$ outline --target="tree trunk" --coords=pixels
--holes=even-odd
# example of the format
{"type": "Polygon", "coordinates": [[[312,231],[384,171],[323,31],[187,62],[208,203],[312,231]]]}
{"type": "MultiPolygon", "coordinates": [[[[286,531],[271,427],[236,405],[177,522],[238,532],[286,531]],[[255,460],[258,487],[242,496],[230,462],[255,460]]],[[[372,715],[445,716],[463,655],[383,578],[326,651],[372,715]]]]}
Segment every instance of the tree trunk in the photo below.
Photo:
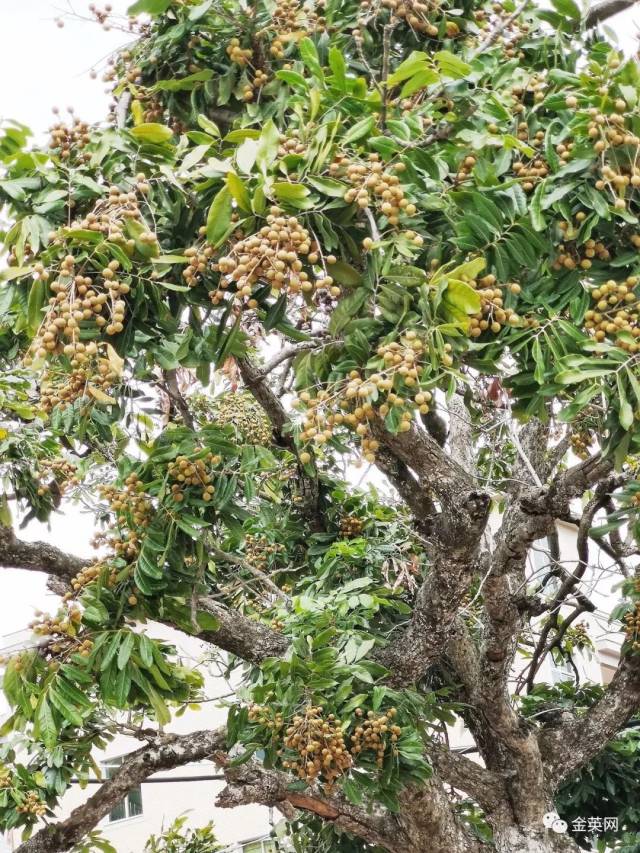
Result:
{"type": "Polygon", "coordinates": [[[516,826],[509,826],[494,832],[494,842],[497,853],[577,853],[579,848],[568,833],[557,833],[553,831],[526,830],[516,826]]]}

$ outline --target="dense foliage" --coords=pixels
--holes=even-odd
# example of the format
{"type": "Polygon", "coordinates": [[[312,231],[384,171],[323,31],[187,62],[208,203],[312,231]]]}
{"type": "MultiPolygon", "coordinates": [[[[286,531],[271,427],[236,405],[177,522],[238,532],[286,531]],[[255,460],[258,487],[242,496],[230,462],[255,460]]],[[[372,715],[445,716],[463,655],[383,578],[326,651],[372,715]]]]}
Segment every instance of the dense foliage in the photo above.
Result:
{"type": "MultiPolygon", "coordinates": [[[[413,430],[431,434],[462,417],[469,445],[460,460],[501,513],[522,461],[522,424],[542,423],[547,432],[543,452],[564,470],[578,459],[606,461],[619,478],[594,509],[586,529],[615,554],[628,532],[625,556],[633,556],[639,526],[640,378],[640,72],[609,43],[583,31],[574,0],[556,0],[548,11],[527,4],[409,0],[239,3],[234,0],[137,0],[123,26],[137,36],[106,68],[115,101],[109,122],[92,128],[73,115],[56,121],[48,144],[39,148],[20,124],[4,124],[0,133],[7,266],[0,272],[0,425],[1,521],[46,519],[75,500],[96,519],[98,557],[63,574],[67,586],[59,613],[38,617],[32,628],[39,644],[8,661],[3,686],[15,712],[3,727],[0,827],[31,829],[54,809],[73,778],[92,773],[91,751],[118,729],[118,711],[163,725],[202,698],[202,676],[181,663],[175,649],[134,627],[154,619],[208,639],[232,654],[230,665],[242,669],[243,688],[229,710],[227,745],[243,758],[289,774],[289,792],[315,791],[399,813],[404,791],[427,783],[433,772],[428,745],[439,740],[445,724],[468,718],[456,675],[443,667],[407,684],[396,680],[385,653],[408,623],[440,558],[431,546],[432,527],[383,488],[354,488],[351,464],[377,467],[398,486],[394,442],[413,430]],[[244,654],[216,640],[222,621],[216,608],[230,608],[271,631],[270,653],[244,654]]],[[[623,753],[637,767],[635,731],[605,749],[589,773],[602,776],[627,830],[638,831],[638,811],[615,770],[623,753]]],[[[353,833],[336,842],[333,826],[314,815],[291,829],[299,849],[363,849],[353,833]]],[[[626,621],[625,653],[640,650],[640,581],[627,578],[615,616],[626,621]]],[[[457,603],[478,646],[484,593],[477,566],[457,603]]],[[[585,642],[553,609],[550,652],[568,657],[585,642]]],[[[562,814],[585,813],[584,778],[557,799],[562,814]]],[[[471,804],[456,800],[456,813],[485,840],[490,830],[471,804]]],[[[423,489],[435,512],[453,493],[441,479],[423,489]]],[[[528,592],[549,602],[556,592],[538,578],[528,592]]]]}

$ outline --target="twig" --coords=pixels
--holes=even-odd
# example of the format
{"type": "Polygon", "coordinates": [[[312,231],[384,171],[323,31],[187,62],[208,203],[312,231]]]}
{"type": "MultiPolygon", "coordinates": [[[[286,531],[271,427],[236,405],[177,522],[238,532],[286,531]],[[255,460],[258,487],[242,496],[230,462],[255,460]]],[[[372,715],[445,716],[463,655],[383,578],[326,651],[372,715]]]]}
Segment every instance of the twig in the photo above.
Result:
{"type": "Polygon", "coordinates": [[[218,548],[214,545],[210,544],[208,547],[211,555],[215,558],[229,563],[238,567],[251,574],[268,588],[271,592],[285,603],[289,607],[291,603],[291,599],[263,572],[244,559],[228,553],[218,548]]]}
{"type": "Polygon", "coordinates": [[[470,58],[473,60],[494,44],[502,33],[524,10],[529,3],[529,0],[522,0],[511,15],[500,21],[498,25],[494,28],[477,48],[471,54],[470,58]]]}

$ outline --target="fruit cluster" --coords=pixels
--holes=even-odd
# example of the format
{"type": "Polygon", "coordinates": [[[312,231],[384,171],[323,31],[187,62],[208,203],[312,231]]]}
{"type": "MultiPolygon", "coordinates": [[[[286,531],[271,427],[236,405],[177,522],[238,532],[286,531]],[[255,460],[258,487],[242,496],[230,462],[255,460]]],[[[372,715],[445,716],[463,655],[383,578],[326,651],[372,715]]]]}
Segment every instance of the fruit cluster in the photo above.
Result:
{"type": "MultiPolygon", "coordinates": [[[[345,153],[338,153],[329,167],[330,174],[335,177],[344,177],[353,186],[345,192],[344,199],[347,203],[355,203],[362,209],[367,208],[374,204],[377,210],[386,217],[389,224],[394,226],[398,224],[401,216],[411,217],[417,213],[417,207],[406,198],[398,174],[392,174],[380,159],[380,154],[370,153],[366,162],[352,161],[345,153]]],[[[394,172],[402,172],[405,167],[403,163],[397,161],[392,168],[394,172]]]]}
{"type": "Polygon", "coordinates": [[[179,503],[185,499],[185,490],[193,486],[198,490],[202,499],[206,502],[211,501],[215,492],[215,488],[212,484],[213,475],[211,468],[221,463],[221,457],[210,452],[202,456],[189,459],[186,455],[178,455],[174,461],[168,463],[168,477],[174,481],[171,486],[171,493],[173,500],[179,503]]]}
{"type": "Polygon", "coordinates": [[[113,259],[97,276],[85,275],[83,270],[77,270],[75,257],[67,255],[61,263],[58,276],[50,286],[53,295],[49,300],[49,308],[37,335],[31,345],[30,352],[44,358],[49,353],[63,354],[70,358],[73,366],[80,366],[97,353],[97,345],[93,340],[86,344],[80,341],[80,323],[92,323],[99,331],[103,330],[111,336],[123,331],[126,306],[123,296],[129,293],[130,285],[115,278],[120,263],[113,259]]]}
{"type": "Polygon", "coordinates": [[[523,160],[519,160],[513,163],[512,169],[515,176],[518,180],[522,181],[521,185],[524,192],[530,192],[534,190],[536,184],[549,173],[548,164],[541,157],[537,157],[528,161],[523,160]]]}
{"type": "Polygon", "coordinates": [[[35,635],[48,638],[46,646],[42,647],[44,652],[54,656],[78,653],[84,657],[88,657],[93,646],[92,639],[81,639],[78,635],[78,630],[82,620],[81,610],[73,606],[60,610],[56,617],[52,617],[46,614],[42,614],[29,625],[35,635]]]}
{"type": "Polygon", "coordinates": [[[296,155],[303,156],[307,150],[307,146],[300,138],[300,131],[296,129],[289,131],[289,136],[281,134],[279,142],[278,156],[282,158],[288,155],[296,155]]]}
{"type": "Polygon", "coordinates": [[[72,463],[64,459],[45,459],[39,460],[38,467],[37,476],[40,483],[37,490],[38,495],[43,496],[51,492],[54,486],[59,494],[63,494],[69,487],[73,487],[79,485],[80,481],[77,476],[77,467],[72,463]]]}
{"type": "Polygon", "coordinates": [[[589,636],[587,626],[585,622],[581,622],[569,627],[565,633],[565,641],[570,641],[572,645],[578,648],[592,647],[592,642],[589,636]]]}
{"type": "MultiPolygon", "coordinates": [[[[579,246],[574,242],[577,233],[576,226],[572,223],[562,221],[557,225],[562,232],[565,240],[558,245],[558,254],[552,265],[552,269],[557,270],[564,268],[570,270],[578,268],[586,270],[591,268],[593,259],[608,261],[610,257],[610,252],[602,242],[590,238],[579,246]]],[[[577,222],[582,222],[586,216],[581,210],[576,216],[577,222]]]]}
{"type": "MultiPolygon", "coordinates": [[[[601,178],[594,183],[597,190],[607,192],[614,197],[614,207],[622,210],[626,209],[627,201],[626,197],[628,191],[632,192],[640,186],[640,169],[636,164],[616,164],[616,169],[606,163],[600,170],[601,178]]],[[[638,138],[634,136],[634,143],[636,151],[638,150],[638,138]]]]}
{"type": "Polygon", "coordinates": [[[253,535],[247,532],[245,539],[245,559],[252,565],[261,570],[265,570],[268,566],[271,559],[276,555],[285,551],[284,544],[271,542],[262,534],[253,535]]]}
{"type": "MultiPolygon", "coordinates": [[[[385,417],[395,407],[400,413],[399,432],[410,430],[414,408],[422,414],[428,414],[432,393],[418,389],[422,364],[429,354],[428,346],[415,330],[408,330],[402,335],[401,340],[378,346],[377,354],[381,361],[381,369],[365,377],[359,370],[352,370],[347,377],[327,390],[320,390],[313,398],[309,391],[299,393],[299,400],[306,408],[300,438],[303,442],[310,441],[321,446],[331,439],[337,426],[353,429],[361,439],[364,459],[374,463],[379,445],[377,440],[371,436],[371,421],[377,416],[385,417]]],[[[450,344],[445,344],[446,351],[441,356],[442,365],[449,368],[453,363],[450,344]]],[[[303,463],[310,461],[310,455],[305,453],[299,457],[303,463]]]]}
{"type": "Polygon", "coordinates": [[[393,722],[397,714],[396,708],[389,709],[386,713],[378,714],[372,711],[368,711],[365,718],[363,709],[357,708],[355,712],[356,716],[362,718],[361,724],[357,725],[351,738],[351,754],[356,756],[367,749],[376,753],[376,764],[380,769],[383,765],[385,756],[389,747],[393,756],[398,755],[396,744],[402,732],[402,728],[393,722]]]}
{"type": "Polygon", "coordinates": [[[108,501],[110,510],[115,514],[117,525],[111,529],[111,536],[106,540],[117,555],[131,559],[138,555],[140,547],[140,534],[150,524],[155,511],[151,500],[148,495],[144,494],[144,485],[134,472],[125,479],[125,485],[122,490],[113,485],[101,484],[99,488],[99,493],[102,499],[108,501]]]}
{"type": "Polygon", "coordinates": [[[113,10],[112,4],[108,3],[101,9],[93,3],[90,3],[88,8],[91,13],[97,22],[102,26],[105,31],[109,31],[111,27],[108,22],[113,10]]]}
{"type": "Polygon", "coordinates": [[[591,331],[597,340],[602,341],[608,336],[614,339],[622,332],[629,334],[637,341],[633,342],[622,337],[616,341],[617,345],[631,353],[640,352],[640,326],[639,319],[640,299],[636,293],[636,289],[640,280],[639,276],[630,276],[620,283],[610,280],[600,285],[591,292],[591,298],[597,304],[585,313],[585,328],[591,331]]]}
{"type": "Polygon", "coordinates": [[[221,273],[217,289],[210,294],[213,303],[217,304],[223,300],[230,285],[235,287],[235,301],[241,306],[256,308],[258,304],[253,297],[254,286],[267,282],[275,292],[312,294],[318,291],[326,291],[335,299],[342,293],[331,276],[322,274],[316,277],[310,266],[318,263],[319,257],[317,244],[295,216],[285,216],[280,208],[273,205],[264,225],[258,233],[238,240],[227,255],[221,256],[213,268],[221,273]],[[308,271],[304,269],[306,261],[308,271]]]}
{"type": "Polygon", "coordinates": [[[341,724],[334,714],[329,714],[325,717],[323,713],[323,707],[308,705],[303,714],[295,716],[286,730],[283,743],[286,748],[298,754],[295,758],[283,760],[283,766],[297,774],[298,778],[312,784],[320,778],[328,788],[332,787],[337,779],[349,770],[352,765],[352,759],[349,753],[341,724]]]}
{"type": "Polygon", "coordinates": [[[85,163],[90,159],[91,155],[87,153],[81,153],[91,140],[88,124],[75,118],[72,125],[68,125],[60,121],[53,124],[49,129],[50,136],[49,147],[59,155],[63,160],[67,160],[76,155],[82,155],[77,158],[85,163]]]}
{"type": "MultiPolygon", "coordinates": [[[[391,17],[404,22],[415,31],[426,35],[432,38],[438,37],[439,29],[432,19],[435,13],[439,11],[440,3],[436,0],[432,2],[421,2],[421,0],[382,0],[382,6],[390,10],[391,17]]],[[[448,22],[446,30],[447,36],[451,38],[459,33],[459,28],[455,24],[455,29],[451,26],[454,22],[448,22]]]]}
{"type": "Polygon", "coordinates": [[[41,800],[37,792],[33,791],[27,791],[20,805],[16,805],[16,811],[21,814],[29,814],[39,818],[44,816],[47,812],[47,807],[44,801],[41,800]]]}
{"type": "Polygon", "coordinates": [[[326,26],[326,19],[316,13],[316,9],[323,10],[324,2],[304,4],[297,0],[276,0],[275,7],[271,15],[269,30],[275,30],[275,34],[271,41],[269,49],[270,55],[275,59],[280,60],[284,58],[286,43],[307,35],[311,32],[324,30],[326,26]]]}
{"type": "Polygon", "coordinates": [[[588,430],[582,429],[571,434],[570,439],[571,448],[575,455],[584,460],[590,457],[589,449],[593,446],[593,434],[588,430]]]}
{"type": "Polygon", "coordinates": [[[257,91],[267,84],[269,78],[267,73],[259,69],[257,69],[254,74],[253,80],[247,82],[243,85],[242,94],[244,102],[249,102],[253,100],[257,91]]]}
{"type": "Polygon", "coordinates": [[[340,522],[340,533],[343,538],[354,538],[360,536],[364,526],[364,522],[358,516],[344,516],[340,522]]]}
{"type": "MultiPolygon", "coordinates": [[[[71,580],[71,585],[73,593],[69,592],[63,597],[63,601],[69,601],[77,594],[100,577],[106,565],[103,561],[96,561],[78,572],[71,580]]],[[[117,579],[117,572],[112,566],[106,580],[106,584],[109,588],[115,586],[117,579]]],[[[97,548],[105,538],[102,534],[96,534],[91,542],[97,548]]]]}
{"type": "MultiPolygon", "coordinates": [[[[544,100],[548,84],[545,76],[545,72],[537,74],[532,74],[524,84],[517,83],[511,87],[510,92],[515,101],[512,110],[515,114],[522,114],[525,110],[525,102],[539,103],[544,100]]],[[[528,141],[536,148],[542,144],[542,140],[537,135],[528,141]]],[[[523,131],[526,123],[522,122],[518,125],[518,132],[523,131]]]]}
{"type": "MultiPolygon", "coordinates": [[[[135,178],[131,188],[124,190],[115,185],[109,187],[107,197],[97,201],[92,211],[80,220],[76,220],[72,225],[73,228],[85,229],[102,233],[110,241],[120,244],[131,252],[135,247],[135,240],[126,236],[125,232],[127,222],[134,221],[142,223],[142,214],[140,208],[140,196],[144,196],[150,192],[150,186],[144,174],[140,172],[135,178]]],[[[142,244],[146,243],[151,246],[156,243],[157,239],[154,233],[147,231],[141,233],[139,239],[142,244]]],[[[51,235],[55,240],[57,236],[55,232],[51,235]]]]}
{"type": "Polygon", "coordinates": [[[231,62],[243,66],[249,64],[253,56],[253,51],[249,48],[242,48],[239,38],[232,38],[229,42],[226,48],[226,52],[231,62]]]}
{"type": "Polygon", "coordinates": [[[495,334],[499,333],[505,324],[516,326],[520,325],[521,318],[512,308],[504,307],[505,287],[514,295],[520,294],[521,288],[517,282],[513,282],[506,285],[499,284],[494,274],[489,274],[478,280],[472,279],[466,282],[477,291],[481,301],[481,311],[469,318],[469,337],[477,337],[488,330],[495,334]]]}
{"type": "Polygon", "coordinates": [[[471,173],[477,162],[476,157],[472,155],[464,155],[464,156],[458,167],[458,170],[456,176],[456,181],[459,183],[465,180],[471,173]]]}
{"type": "MultiPolygon", "coordinates": [[[[182,274],[186,284],[191,287],[197,285],[201,280],[203,275],[207,270],[213,256],[214,252],[213,248],[205,243],[198,246],[192,246],[187,248],[184,253],[189,261],[182,274]]],[[[203,236],[206,229],[202,229],[201,237],[203,236]]]]}
{"type": "MultiPolygon", "coordinates": [[[[624,626],[626,641],[630,644],[633,651],[640,652],[640,601],[635,601],[634,609],[626,613],[624,617],[624,626]]],[[[640,593],[640,578],[634,578],[634,587],[636,594],[640,593]]]]}

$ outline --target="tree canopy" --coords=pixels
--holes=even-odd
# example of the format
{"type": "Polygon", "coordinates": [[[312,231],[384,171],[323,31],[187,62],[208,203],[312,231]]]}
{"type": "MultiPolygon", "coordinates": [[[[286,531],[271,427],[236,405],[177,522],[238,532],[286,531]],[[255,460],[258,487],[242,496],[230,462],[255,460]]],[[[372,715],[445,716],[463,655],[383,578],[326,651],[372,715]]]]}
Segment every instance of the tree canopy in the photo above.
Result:
{"type": "Polygon", "coordinates": [[[595,29],[629,2],[607,0],[583,15],[572,0],[552,0],[552,6],[464,0],[254,0],[137,0],[127,21],[92,6],[96,22],[135,34],[103,74],[114,94],[111,115],[98,127],[58,115],[46,145],[37,145],[19,123],[0,128],[6,264],[0,272],[0,375],[1,565],[48,573],[62,607],[35,620],[36,646],[7,661],[3,688],[12,707],[0,756],[0,828],[24,828],[20,853],[47,853],[92,844],[94,827],[128,791],[156,772],[212,756],[227,778],[218,806],[260,803],[281,809],[297,851],[547,852],[590,847],[589,833],[562,832],[562,818],[605,814],[619,818],[619,832],[601,833],[599,842],[636,850],[640,689],[640,578],[636,572],[640,526],[640,71],[595,29]],[[171,719],[202,700],[203,680],[147,623],[166,624],[207,643],[241,683],[224,728],[171,735],[171,719]],[[597,580],[617,591],[610,630],[622,632],[621,659],[610,686],[537,684],[546,657],[575,665],[576,653],[593,644],[580,618],[596,611],[593,556],[607,561],[597,580]],[[90,513],[98,550],[91,562],[44,543],[24,542],[14,527],[64,511],[75,501],[90,513]],[[92,752],[124,727],[144,744],[66,820],[52,818],[72,779],[92,774],[92,752]],[[445,728],[459,719],[468,727],[481,763],[450,746],[445,728]],[[569,562],[558,551],[557,522],[575,525],[575,554],[569,562]],[[532,572],[527,561],[534,545],[545,553],[544,569],[532,572]]]}

